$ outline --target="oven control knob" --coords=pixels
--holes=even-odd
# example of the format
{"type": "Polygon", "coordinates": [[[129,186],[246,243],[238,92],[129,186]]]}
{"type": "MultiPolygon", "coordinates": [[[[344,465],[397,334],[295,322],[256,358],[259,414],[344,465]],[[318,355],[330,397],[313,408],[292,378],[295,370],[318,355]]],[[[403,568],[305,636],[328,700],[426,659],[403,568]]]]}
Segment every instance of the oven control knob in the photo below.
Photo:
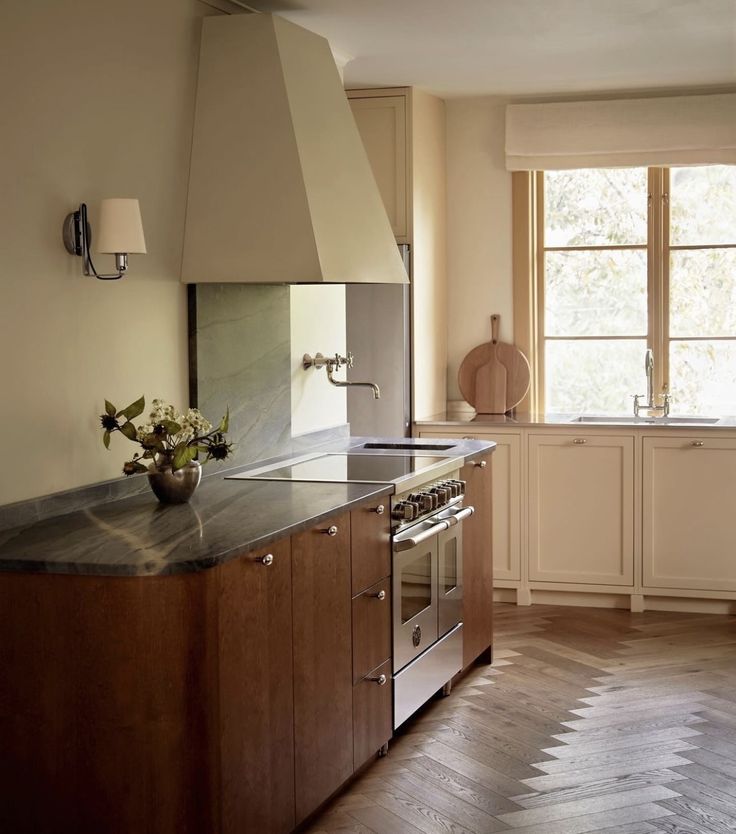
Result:
{"type": "Polygon", "coordinates": [[[422,510],[424,512],[432,511],[438,507],[438,501],[437,496],[430,492],[422,491],[416,495],[415,500],[419,503],[422,510]]]}
{"type": "Polygon", "coordinates": [[[438,497],[441,506],[449,502],[452,496],[450,488],[437,484],[432,490],[438,497]]]}
{"type": "Polygon", "coordinates": [[[443,481],[441,484],[442,487],[449,490],[451,498],[454,499],[460,495],[459,488],[456,482],[451,480],[443,481]]]}
{"type": "Polygon", "coordinates": [[[392,518],[398,521],[411,521],[418,517],[419,513],[419,505],[413,501],[409,500],[404,500],[397,503],[392,510],[392,518]]]}
{"type": "Polygon", "coordinates": [[[454,479],[449,482],[457,489],[457,494],[462,496],[465,492],[465,487],[466,485],[464,481],[454,479]]]}

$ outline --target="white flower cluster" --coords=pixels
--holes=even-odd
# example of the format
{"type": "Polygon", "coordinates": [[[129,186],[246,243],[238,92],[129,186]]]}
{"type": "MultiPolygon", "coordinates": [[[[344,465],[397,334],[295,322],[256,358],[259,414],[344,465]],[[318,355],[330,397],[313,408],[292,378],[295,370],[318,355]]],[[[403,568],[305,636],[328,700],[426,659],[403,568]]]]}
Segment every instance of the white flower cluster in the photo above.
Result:
{"type": "Polygon", "coordinates": [[[149,423],[138,428],[137,433],[137,441],[142,441],[147,436],[153,433],[154,427],[164,421],[172,421],[178,424],[181,428],[180,432],[176,434],[176,443],[209,433],[213,428],[212,424],[204,417],[198,409],[191,408],[184,414],[178,414],[174,406],[160,399],[153,399],[152,404],[152,409],[149,415],[149,423]]]}
{"type": "Polygon", "coordinates": [[[189,408],[187,413],[178,417],[177,421],[182,427],[182,431],[194,436],[199,436],[204,435],[212,431],[213,426],[201,413],[197,408],[189,408]]]}

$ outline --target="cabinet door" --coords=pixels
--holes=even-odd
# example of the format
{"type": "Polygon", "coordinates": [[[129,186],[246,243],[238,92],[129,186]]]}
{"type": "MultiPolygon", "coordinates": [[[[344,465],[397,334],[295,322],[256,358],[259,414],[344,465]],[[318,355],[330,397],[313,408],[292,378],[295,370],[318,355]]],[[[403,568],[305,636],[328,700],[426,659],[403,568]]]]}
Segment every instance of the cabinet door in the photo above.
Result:
{"type": "Polygon", "coordinates": [[[373,670],[354,686],[353,700],[354,766],[356,770],[377,752],[392,736],[392,718],[393,714],[392,693],[391,661],[388,661],[373,670]]]}
{"type": "Polygon", "coordinates": [[[407,167],[406,96],[352,97],[349,92],[350,105],[394,234],[400,243],[408,242],[407,205],[407,167]]]}
{"type": "Polygon", "coordinates": [[[647,587],[723,591],[736,591],[736,561],[734,555],[736,536],[736,440],[720,438],[712,433],[698,437],[644,437],[643,443],[643,583],[647,587]]]}
{"type": "Polygon", "coordinates": [[[461,471],[461,479],[466,482],[465,504],[475,507],[475,513],[463,522],[463,666],[466,667],[490,647],[492,642],[493,578],[491,495],[492,491],[492,469],[490,463],[491,455],[467,464],[461,471]]]}
{"type": "Polygon", "coordinates": [[[292,538],[292,584],[294,651],[294,711],[296,816],[298,823],[318,807],[351,775],[353,769],[351,619],[350,544],[350,517],[346,512],[292,538]],[[334,536],[326,532],[332,527],[337,528],[334,536]]]}
{"type": "Polygon", "coordinates": [[[529,577],[533,581],[631,586],[633,582],[634,540],[633,527],[634,501],[634,436],[529,435],[529,577]]]}
{"type": "Polygon", "coordinates": [[[493,580],[519,581],[521,577],[521,438],[520,434],[475,434],[444,432],[429,432],[422,431],[420,437],[461,437],[465,439],[476,439],[495,442],[497,446],[490,458],[494,488],[491,495],[493,527],[493,580]]]}
{"type": "Polygon", "coordinates": [[[221,831],[225,834],[262,831],[289,832],[295,826],[292,643],[291,586],[291,543],[287,538],[263,550],[247,554],[218,569],[219,692],[220,710],[221,831]]]}
{"type": "Polygon", "coordinates": [[[391,574],[390,512],[390,495],[380,497],[373,502],[354,510],[350,514],[351,544],[351,579],[352,595],[355,596],[385,577],[391,574]]]}

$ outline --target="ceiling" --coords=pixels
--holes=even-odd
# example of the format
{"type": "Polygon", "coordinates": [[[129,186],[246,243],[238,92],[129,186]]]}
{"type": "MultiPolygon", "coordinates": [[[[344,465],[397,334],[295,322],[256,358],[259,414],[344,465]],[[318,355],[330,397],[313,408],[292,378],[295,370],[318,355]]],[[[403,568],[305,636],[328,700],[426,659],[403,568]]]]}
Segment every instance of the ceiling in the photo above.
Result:
{"type": "Polygon", "coordinates": [[[416,86],[446,98],[473,95],[540,96],[576,93],[719,87],[736,85],[736,0],[247,0],[251,9],[277,13],[328,38],[334,51],[351,57],[344,69],[345,87],[416,86]]]}

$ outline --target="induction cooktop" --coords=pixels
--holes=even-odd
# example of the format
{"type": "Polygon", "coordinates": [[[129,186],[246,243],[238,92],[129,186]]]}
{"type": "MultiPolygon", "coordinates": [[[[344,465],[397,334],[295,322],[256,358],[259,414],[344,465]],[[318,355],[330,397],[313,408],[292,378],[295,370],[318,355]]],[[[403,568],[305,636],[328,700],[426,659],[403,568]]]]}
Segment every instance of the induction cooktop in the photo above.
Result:
{"type": "Polygon", "coordinates": [[[426,455],[383,455],[340,453],[326,453],[286,463],[282,462],[258,469],[227,476],[232,479],[259,480],[277,480],[323,482],[382,483],[397,482],[435,468],[442,464],[457,468],[463,462],[451,458],[426,455]]]}

